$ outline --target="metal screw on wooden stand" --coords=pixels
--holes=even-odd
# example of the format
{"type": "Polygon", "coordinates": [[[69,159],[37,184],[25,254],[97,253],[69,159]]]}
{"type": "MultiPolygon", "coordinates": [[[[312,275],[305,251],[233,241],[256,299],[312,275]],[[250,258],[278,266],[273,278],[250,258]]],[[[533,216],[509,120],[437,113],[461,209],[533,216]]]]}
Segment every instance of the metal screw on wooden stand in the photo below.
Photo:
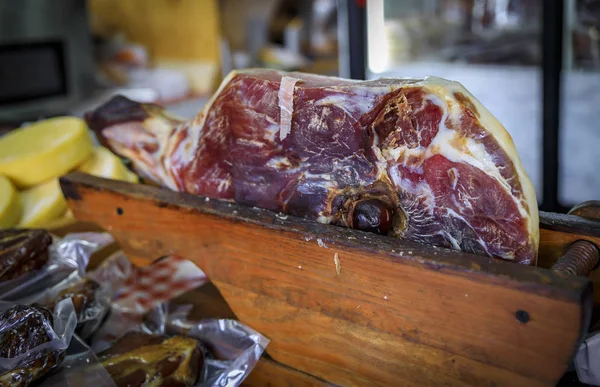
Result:
{"type": "Polygon", "coordinates": [[[564,253],[551,268],[554,271],[573,275],[586,276],[590,274],[592,270],[596,267],[600,259],[600,253],[597,247],[591,242],[581,240],[575,242],[568,247],[564,253]]]}

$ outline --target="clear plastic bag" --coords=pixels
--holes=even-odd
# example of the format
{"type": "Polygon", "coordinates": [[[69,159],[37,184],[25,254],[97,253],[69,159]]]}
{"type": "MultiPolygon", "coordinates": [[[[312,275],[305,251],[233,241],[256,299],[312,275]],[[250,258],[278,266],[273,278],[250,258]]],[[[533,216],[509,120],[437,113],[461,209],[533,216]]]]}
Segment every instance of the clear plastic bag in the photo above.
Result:
{"type": "Polygon", "coordinates": [[[111,299],[115,298],[126,281],[133,276],[135,268],[124,254],[122,251],[117,251],[109,257],[92,272],[88,273],[88,277],[97,282],[103,284],[104,287],[111,299]]]}
{"type": "Polygon", "coordinates": [[[166,336],[182,335],[194,338],[208,348],[210,353],[205,360],[200,379],[196,385],[204,387],[215,386],[239,386],[255,366],[269,341],[259,333],[235,320],[220,319],[197,321],[192,321],[187,317],[192,307],[188,305],[172,306],[169,301],[208,282],[205,274],[190,261],[174,256],[164,257],[148,267],[140,268],[133,267],[122,253],[118,252],[108,259],[97,269],[87,275],[98,282],[111,282],[112,299],[110,316],[92,338],[92,349],[98,353],[108,348],[125,333],[135,331],[166,336]]]}
{"type": "Polygon", "coordinates": [[[583,340],[576,351],[573,361],[573,367],[577,374],[579,381],[588,385],[600,386],[600,323],[597,323],[591,327],[588,334],[583,340]]]}
{"type": "Polygon", "coordinates": [[[37,303],[43,305],[52,305],[61,299],[75,295],[72,291],[75,287],[79,287],[81,293],[81,288],[86,285],[93,287],[88,293],[81,296],[86,298],[79,307],[75,305],[78,320],[77,325],[77,331],[78,335],[85,339],[91,336],[98,328],[107,314],[110,308],[110,299],[108,287],[96,282],[90,283],[88,278],[82,278],[78,275],[71,275],[50,289],[35,296],[26,299],[31,303],[37,303]]]}
{"type": "Polygon", "coordinates": [[[149,266],[141,268],[134,267],[120,251],[110,257],[99,267],[87,276],[99,283],[107,284],[107,291],[112,300],[110,307],[111,312],[105,322],[93,336],[91,342],[92,349],[97,353],[105,349],[125,332],[138,329],[142,323],[144,315],[162,303],[168,301],[202,285],[208,281],[206,275],[195,265],[191,261],[175,256],[168,256],[158,260],[149,266]]]}
{"type": "MultiPolygon", "coordinates": [[[[50,340],[38,345],[31,344],[26,348],[20,347],[21,353],[11,357],[0,357],[0,375],[10,371],[23,368],[27,369],[29,365],[39,359],[52,357],[44,371],[47,372],[59,365],[71,341],[77,322],[74,308],[70,299],[65,299],[57,304],[52,313],[52,326],[49,321],[43,318],[41,329],[43,329],[45,334],[50,335],[50,340]]],[[[16,328],[18,333],[19,325],[27,322],[22,318],[17,318],[0,321],[0,336],[10,334],[14,334],[16,328]]],[[[4,312],[20,304],[10,303],[12,302],[0,302],[0,313],[4,312]]],[[[39,332],[40,328],[38,327],[37,331],[30,331],[29,338],[40,338],[34,334],[39,332]]]]}
{"type": "Polygon", "coordinates": [[[95,354],[91,349],[79,336],[74,334],[66,354],[65,358],[57,372],[44,379],[41,387],[76,387],[88,385],[95,387],[116,387],[116,385],[108,372],[101,365],[95,354]]]}
{"type": "Polygon", "coordinates": [[[169,336],[180,335],[195,338],[208,348],[209,354],[205,360],[201,380],[194,386],[199,387],[218,387],[222,386],[235,387],[240,385],[250,373],[260,358],[269,342],[267,338],[236,320],[224,319],[210,319],[199,321],[193,321],[187,318],[193,306],[189,305],[174,306],[172,311],[170,304],[166,303],[153,309],[146,317],[139,329],[144,332],[169,336]]]}
{"type": "Polygon", "coordinates": [[[83,277],[90,258],[93,253],[113,242],[113,238],[107,233],[93,233],[76,233],[68,235],[64,239],[55,238],[49,249],[49,258],[47,263],[40,269],[14,279],[0,283],[0,300],[11,301],[17,303],[28,303],[39,296],[39,293],[43,292],[64,280],[75,281],[83,277]]]}

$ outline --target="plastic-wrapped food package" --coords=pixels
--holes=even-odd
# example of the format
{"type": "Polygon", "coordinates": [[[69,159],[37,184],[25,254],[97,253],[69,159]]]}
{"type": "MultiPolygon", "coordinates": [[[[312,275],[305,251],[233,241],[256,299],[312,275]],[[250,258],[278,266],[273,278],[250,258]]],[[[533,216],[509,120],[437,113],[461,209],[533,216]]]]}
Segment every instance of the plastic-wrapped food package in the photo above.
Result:
{"type": "Polygon", "coordinates": [[[587,335],[579,345],[573,360],[573,367],[580,382],[589,385],[600,386],[600,322],[598,322],[590,327],[587,335]]]}
{"type": "Polygon", "coordinates": [[[55,305],[64,299],[70,298],[73,302],[78,322],[76,331],[78,335],[85,339],[97,330],[110,308],[110,298],[107,287],[102,285],[94,280],[87,278],[73,275],[62,281],[53,287],[29,300],[36,303],[44,305],[52,309],[55,305]]]}
{"type": "Polygon", "coordinates": [[[94,270],[88,274],[88,278],[92,279],[99,283],[102,283],[106,288],[111,298],[116,297],[119,293],[121,288],[128,279],[134,276],[134,273],[137,269],[129,260],[122,251],[117,251],[109,257],[94,270]]]}
{"type": "Polygon", "coordinates": [[[165,383],[177,381],[181,385],[200,387],[239,386],[251,372],[270,341],[259,333],[235,320],[221,319],[194,321],[186,318],[191,306],[176,306],[172,312],[168,303],[164,303],[145,315],[141,324],[123,335],[108,348],[98,354],[100,360],[117,382],[118,387],[134,380],[141,385],[144,381],[162,378],[165,383]]]}
{"type": "Polygon", "coordinates": [[[117,387],[109,373],[100,365],[97,357],[91,349],[80,337],[75,334],[72,339],[60,368],[53,374],[44,379],[42,387],[78,387],[87,385],[95,387],[117,387]]]}
{"type": "Polygon", "coordinates": [[[117,253],[88,276],[99,282],[112,281],[113,297],[110,316],[92,338],[92,346],[103,365],[115,379],[118,385],[124,385],[133,379],[136,383],[158,378],[191,386],[238,386],[253,369],[268,343],[268,339],[250,328],[234,320],[216,320],[190,321],[187,317],[190,306],[170,307],[169,301],[208,282],[205,274],[190,261],[174,256],[164,257],[148,267],[134,269],[122,253],[117,253]]]}
{"type": "Polygon", "coordinates": [[[48,231],[40,229],[10,229],[6,230],[0,230],[0,282],[8,282],[24,276],[28,272],[37,270],[46,264],[48,260],[48,248],[52,242],[52,237],[48,231]]]}
{"type": "Polygon", "coordinates": [[[191,309],[191,305],[172,306],[165,303],[148,313],[141,327],[141,331],[169,336],[174,335],[181,335],[193,338],[197,340],[207,347],[207,354],[204,363],[204,372],[195,387],[239,386],[251,372],[261,356],[269,342],[267,338],[236,320],[224,319],[210,319],[199,321],[193,321],[187,317],[191,309]]]}
{"type": "Polygon", "coordinates": [[[171,337],[147,334],[140,332],[131,331],[126,333],[109,348],[98,355],[102,365],[113,378],[117,386],[170,386],[174,385],[191,387],[196,383],[203,368],[204,353],[202,345],[195,339],[183,336],[175,336],[171,337]]]}
{"type": "Polygon", "coordinates": [[[77,321],[74,308],[70,299],[65,299],[57,304],[52,312],[47,309],[37,305],[25,305],[6,302],[0,302],[0,386],[6,386],[23,387],[40,378],[60,365],[69,346],[77,321]]]}
{"type": "Polygon", "coordinates": [[[239,386],[251,372],[263,353],[269,341],[266,337],[235,320],[220,319],[201,321],[193,324],[186,336],[198,339],[209,346],[209,352],[216,356],[207,358],[205,362],[206,368],[206,379],[196,385],[204,387],[233,386],[239,386]]]}
{"type": "Polygon", "coordinates": [[[208,280],[205,274],[192,262],[176,256],[163,257],[149,266],[140,268],[133,267],[122,253],[116,252],[99,267],[87,276],[99,283],[108,284],[108,291],[112,298],[111,312],[106,321],[94,335],[92,339],[92,348],[97,352],[104,350],[115,340],[125,332],[133,330],[141,324],[144,314],[162,303],[175,298],[206,283],[208,280]]]}
{"type": "Polygon", "coordinates": [[[85,271],[90,258],[93,253],[113,242],[113,238],[107,233],[77,233],[68,235],[64,239],[55,238],[52,244],[47,248],[48,256],[44,264],[29,271],[22,275],[0,283],[0,300],[11,301],[26,304],[32,302],[39,294],[54,286],[62,281],[74,281],[79,280],[85,275],[85,271]]]}

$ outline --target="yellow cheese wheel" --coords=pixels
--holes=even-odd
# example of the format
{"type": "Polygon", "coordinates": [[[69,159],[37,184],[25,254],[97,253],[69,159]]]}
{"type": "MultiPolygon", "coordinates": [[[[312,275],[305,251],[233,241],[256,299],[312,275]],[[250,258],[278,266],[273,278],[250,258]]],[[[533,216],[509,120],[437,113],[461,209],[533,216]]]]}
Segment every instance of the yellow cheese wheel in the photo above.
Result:
{"type": "Polygon", "coordinates": [[[28,126],[15,130],[0,138],[0,173],[10,178],[17,187],[22,188],[31,187],[60,176],[73,169],[89,157],[92,151],[92,142],[85,122],[77,117],[58,117],[37,122],[28,126]]]}
{"type": "Polygon", "coordinates": [[[18,192],[8,178],[0,175],[0,229],[5,228],[11,228],[17,224],[21,215],[21,204],[18,192]]]}
{"type": "Polygon", "coordinates": [[[98,147],[94,149],[91,157],[78,168],[79,171],[95,176],[116,180],[120,180],[133,182],[137,182],[137,176],[127,169],[120,158],[104,147],[98,147]]]}
{"type": "Polygon", "coordinates": [[[21,192],[22,215],[18,226],[23,228],[42,227],[49,222],[58,218],[67,211],[67,204],[59,185],[58,179],[54,179],[45,183],[28,189],[21,192]]]}

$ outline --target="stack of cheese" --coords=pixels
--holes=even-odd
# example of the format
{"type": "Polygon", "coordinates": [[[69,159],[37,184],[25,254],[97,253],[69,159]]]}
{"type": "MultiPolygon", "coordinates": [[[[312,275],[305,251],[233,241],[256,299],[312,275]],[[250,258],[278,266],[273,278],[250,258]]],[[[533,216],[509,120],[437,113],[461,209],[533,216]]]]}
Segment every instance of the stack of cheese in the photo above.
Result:
{"type": "Polygon", "coordinates": [[[126,168],[119,158],[103,147],[94,147],[87,127],[84,121],[75,117],[59,117],[38,122],[11,132],[0,139],[0,228],[20,227],[27,228],[52,228],[71,223],[74,219],[68,208],[59,185],[58,178],[71,170],[77,170],[93,175],[107,178],[132,182],[138,182],[138,177],[126,168]]]}

